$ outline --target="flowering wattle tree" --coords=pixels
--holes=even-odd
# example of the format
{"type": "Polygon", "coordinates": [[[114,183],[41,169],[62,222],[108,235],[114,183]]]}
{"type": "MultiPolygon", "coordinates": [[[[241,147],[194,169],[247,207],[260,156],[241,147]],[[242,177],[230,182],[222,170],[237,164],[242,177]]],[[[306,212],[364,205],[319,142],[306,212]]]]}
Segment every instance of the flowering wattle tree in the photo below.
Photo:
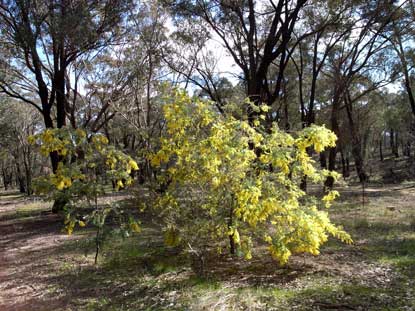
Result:
{"type": "Polygon", "coordinates": [[[107,217],[111,214],[114,221],[118,225],[118,229],[124,236],[128,236],[131,232],[139,232],[140,228],[138,223],[127,210],[123,208],[120,204],[108,202],[99,204],[98,198],[104,194],[107,181],[113,181],[118,189],[127,187],[133,183],[132,172],[139,169],[137,163],[128,155],[108,144],[108,139],[100,134],[88,134],[82,129],[59,128],[61,129],[47,129],[41,133],[30,137],[29,141],[39,147],[42,154],[46,157],[52,152],[56,152],[60,159],[56,172],[35,180],[34,186],[36,193],[45,195],[50,200],[62,202],[64,206],[63,211],[65,215],[65,228],[67,233],[71,234],[77,224],[82,227],[90,223],[97,228],[96,242],[97,250],[97,255],[105,233],[104,229],[107,217]]]}
{"type": "Polygon", "coordinates": [[[252,127],[247,121],[236,119],[231,114],[220,115],[210,103],[190,97],[183,92],[178,91],[164,106],[166,129],[159,151],[151,156],[152,165],[160,168],[159,182],[167,187],[159,196],[154,206],[165,219],[165,240],[168,245],[183,243],[192,246],[216,245],[219,251],[229,243],[231,253],[238,252],[250,260],[254,244],[261,240],[267,243],[270,254],[281,264],[285,264],[293,253],[305,252],[317,255],[321,245],[332,235],[347,243],[352,241],[349,235],[330,221],[327,211],[331,201],[339,194],[335,191],[330,191],[320,198],[305,193],[299,186],[305,175],[311,183],[323,184],[327,176],[339,177],[335,172],[318,169],[306,150],[312,146],[317,153],[335,145],[336,135],[324,127],[313,125],[293,135],[280,130],[275,123],[269,132],[261,128],[261,121],[269,107],[265,105],[252,107],[259,113],[252,127]]]}

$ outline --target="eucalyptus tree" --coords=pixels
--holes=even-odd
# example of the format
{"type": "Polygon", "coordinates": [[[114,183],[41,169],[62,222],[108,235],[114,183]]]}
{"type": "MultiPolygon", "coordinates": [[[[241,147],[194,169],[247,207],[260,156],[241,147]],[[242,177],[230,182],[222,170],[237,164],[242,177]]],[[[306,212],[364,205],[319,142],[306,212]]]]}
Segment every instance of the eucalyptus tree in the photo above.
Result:
{"type": "Polygon", "coordinates": [[[392,15],[392,20],[387,29],[388,31],[385,35],[391,44],[391,52],[398,57],[394,58],[391,58],[396,71],[401,73],[402,83],[407,96],[412,113],[415,117],[415,98],[413,82],[413,75],[415,50],[414,45],[415,23],[415,19],[414,0],[407,0],[399,5],[392,5],[386,8],[392,15]]]}
{"type": "Polygon", "coordinates": [[[2,173],[3,183],[6,189],[8,184],[11,185],[11,176],[14,176],[17,185],[20,191],[29,195],[32,194],[32,187],[31,183],[33,178],[36,173],[36,169],[42,166],[35,151],[33,146],[29,143],[28,138],[39,130],[41,123],[40,115],[32,108],[24,107],[22,103],[16,102],[16,100],[0,97],[0,148],[2,152],[0,155],[1,159],[2,173]]]}
{"type": "MultiPolygon", "coordinates": [[[[302,27],[310,29],[310,35],[299,42],[296,50],[290,56],[298,75],[298,80],[297,84],[301,115],[302,126],[307,127],[316,122],[316,99],[318,91],[322,91],[321,88],[326,88],[326,85],[319,85],[320,76],[325,68],[329,55],[333,52],[335,48],[353,30],[353,24],[350,17],[354,10],[354,4],[347,1],[337,2],[337,7],[334,6],[332,1],[323,1],[317,0],[310,3],[304,10],[303,18],[301,22],[302,27]]],[[[295,31],[295,35],[298,36],[295,31]]]]}
{"type": "Polygon", "coordinates": [[[203,97],[211,100],[218,110],[223,114],[224,108],[231,100],[235,94],[233,86],[229,78],[238,74],[231,72],[227,72],[231,66],[227,65],[226,68],[223,68],[225,61],[222,48],[215,40],[214,35],[210,33],[207,25],[201,24],[195,24],[189,19],[174,20],[174,30],[169,36],[169,49],[163,53],[163,60],[171,70],[174,76],[172,83],[186,89],[190,87],[195,89],[195,93],[203,97]]]}
{"type": "MultiPolygon", "coordinates": [[[[384,36],[387,27],[390,23],[392,15],[384,9],[390,4],[386,1],[379,2],[355,4],[350,19],[354,26],[342,41],[338,43],[328,57],[329,65],[324,74],[329,78],[332,90],[330,102],[331,106],[330,125],[335,134],[341,137],[341,130],[339,124],[340,113],[342,109],[346,110],[347,129],[352,138],[351,150],[355,163],[356,172],[361,182],[366,182],[368,178],[362,152],[362,143],[357,124],[354,119],[353,111],[356,104],[373,91],[389,83],[391,79],[385,57],[388,55],[384,53],[389,42],[384,36]]],[[[335,170],[336,156],[342,145],[329,149],[328,169],[335,170]]],[[[333,186],[333,180],[329,177],[326,184],[329,188],[333,186]]]]}
{"type": "MultiPolygon", "coordinates": [[[[294,38],[293,33],[301,14],[303,8],[306,4],[306,0],[273,0],[261,2],[252,0],[223,1],[215,0],[164,0],[177,16],[191,19],[194,24],[203,23],[223,45],[241,72],[245,87],[246,96],[254,103],[262,102],[272,106],[281,95],[284,72],[296,42],[300,40],[308,34],[302,33],[298,38],[294,38]],[[271,70],[274,65],[277,70],[271,73],[271,70]]],[[[256,118],[256,114],[248,104],[247,106],[248,117],[251,123],[256,118]]],[[[275,114],[268,113],[269,122],[275,114]]]]}
{"type": "MultiPolygon", "coordinates": [[[[3,46],[0,62],[0,91],[33,107],[41,113],[46,128],[63,127],[66,123],[69,102],[67,98],[68,93],[67,89],[71,76],[70,65],[89,53],[98,51],[113,43],[118,36],[125,13],[131,6],[131,0],[78,1],[72,0],[59,0],[47,1],[1,0],[0,5],[0,26],[2,30],[0,37],[3,46]]],[[[59,158],[56,153],[51,153],[51,159],[53,170],[57,169],[59,158]]]]}
{"type": "MultiPolygon", "coordinates": [[[[172,82],[171,71],[164,61],[164,55],[169,53],[168,38],[168,16],[157,1],[141,1],[137,6],[137,10],[131,13],[127,22],[129,31],[123,38],[123,43],[118,45],[107,53],[97,56],[95,61],[99,66],[93,66],[88,76],[86,88],[91,95],[89,99],[96,102],[98,107],[108,107],[98,125],[112,143],[129,153],[138,156],[141,160],[139,173],[141,177],[149,176],[151,170],[148,162],[142,155],[153,149],[159,138],[160,128],[163,126],[160,101],[165,87],[172,82]]],[[[88,124],[94,127],[95,120],[93,118],[88,124]]]]}

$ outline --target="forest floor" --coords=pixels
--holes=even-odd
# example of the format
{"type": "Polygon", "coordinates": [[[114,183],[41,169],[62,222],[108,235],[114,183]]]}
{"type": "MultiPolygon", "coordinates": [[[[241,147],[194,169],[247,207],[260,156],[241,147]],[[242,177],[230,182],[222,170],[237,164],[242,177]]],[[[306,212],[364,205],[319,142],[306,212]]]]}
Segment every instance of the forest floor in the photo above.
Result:
{"type": "Polygon", "coordinates": [[[331,216],[335,223],[342,224],[354,239],[354,245],[345,245],[333,239],[323,247],[320,256],[304,255],[293,256],[287,267],[280,267],[267,256],[257,256],[249,261],[224,256],[208,260],[206,268],[206,276],[202,278],[194,274],[187,259],[173,250],[164,247],[158,230],[143,223],[143,232],[126,240],[113,239],[105,244],[98,264],[94,266],[94,245],[92,232],[88,229],[76,230],[72,236],[61,233],[62,222],[59,217],[50,213],[50,204],[28,198],[14,192],[0,192],[0,311],[17,310],[415,310],[415,182],[389,185],[368,185],[363,203],[361,188],[356,186],[342,186],[340,200],[332,207],[331,216]]]}

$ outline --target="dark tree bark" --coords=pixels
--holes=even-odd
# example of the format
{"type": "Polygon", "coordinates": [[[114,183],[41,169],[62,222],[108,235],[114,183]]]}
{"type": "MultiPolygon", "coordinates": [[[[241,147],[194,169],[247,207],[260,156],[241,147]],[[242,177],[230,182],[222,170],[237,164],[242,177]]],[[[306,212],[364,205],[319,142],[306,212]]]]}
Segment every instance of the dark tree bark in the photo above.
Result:
{"type": "Polygon", "coordinates": [[[411,143],[410,141],[406,141],[405,145],[403,147],[403,152],[404,156],[410,157],[411,155],[411,143]]]}
{"type": "Polygon", "coordinates": [[[361,183],[364,183],[368,181],[369,177],[366,171],[364,164],[364,154],[362,149],[362,145],[361,136],[357,127],[354,121],[352,111],[353,113],[353,102],[350,95],[349,91],[347,90],[344,97],[344,101],[347,114],[347,118],[352,140],[351,152],[353,156],[355,163],[356,172],[361,183]]]}
{"type": "MultiPolygon", "coordinates": [[[[402,25],[397,25],[396,21],[393,21],[392,25],[393,27],[393,35],[389,39],[392,44],[392,46],[396,53],[400,62],[400,68],[403,75],[404,81],[404,86],[411,109],[411,111],[415,117],[415,99],[414,95],[411,81],[410,66],[407,60],[408,56],[406,50],[405,52],[404,43],[402,39],[402,33],[407,31],[407,30],[412,28],[411,26],[405,27],[402,25]]],[[[410,18],[410,23],[413,23],[413,18],[410,18]]]]}
{"type": "Polygon", "coordinates": [[[398,133],[393,129],[391,129],[390,132],[390,144],[392,155],[396,158],[400,157],[399,156],[398,143],[399,145],[398,138],[398,133]]]}
{"type": "Polygon", "coordinates": [[[12,171],[9,172],[8,168],[3,166],[2,167],[2,176],[4,189],[7,191],[9,188],[9,186],[12,186],[13,175],[12,171]]]}
{"type": "MultiPolygon", "coordinates": [[[[236,251],[235,239],[234,238],[234,233],[230,234],[229,235],[229,241],[230,253],[231,255],[235,255],[236,251]]],[[[233,209],[232,207],[229,214],[228,225],[228,229],[231,229],[234,223],[233,217],[234,217],[233,213],[233,209]]]]}
{"type": "MultiPolygon", "coordinates": [[[[340,108],[341,100],[341,95],[343,92],[343,88],[340,75],[336,74],[333,95],[331,111],[330,123],[331,129],[338,137],[340,136],[339,117],[340,108]]],[[[337,146],[328,148],[328,170],[333,171],[336,169],[336,156],[338,151],[337,146]]],[[[325,182],[325,187],[332,189],[334,185],[334,180],[332,176],[328,176],[325,182]]]]}
{"type": "Polygon", "coordinates": [[[381,137],[379,141],[379,155],[380,161],[384,162],[382,161],[384,161],[383,148],[383,137],[381,137]]]}
{"type": "Polygon", "coordinates": [[[327,169],[327,155],[325,151],[324,151],[320,153],[319,158],[321,168],[326,169],[327,169]]]}
{"type": "Polygon", "coordinates": [[[350,174],[350,160],[348,156],[346,158],[346,164],[347,176],[351,175],[350,174]]]}
{"type": "Polygon", "coordinates": [[[15,173],[17,185],[20,193],[26,193],[26,184],[25,179],[20,169],[20,166],[18,162],[15,163],[16,175],[15,173]]]}

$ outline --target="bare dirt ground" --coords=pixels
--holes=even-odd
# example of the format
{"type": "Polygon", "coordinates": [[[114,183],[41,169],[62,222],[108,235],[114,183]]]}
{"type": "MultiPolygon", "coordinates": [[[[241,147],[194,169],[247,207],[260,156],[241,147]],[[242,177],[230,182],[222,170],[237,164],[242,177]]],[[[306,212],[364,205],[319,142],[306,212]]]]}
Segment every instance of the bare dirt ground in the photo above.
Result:
{"type": "MultiPolygon", "coordinates": [[[[83,238],[83,234],[70,236],[62,232],[63,224],[61,216],[51,213],[51,204],[35,198],[28,198],[16,192],[0,192],[0,311],[19,310],[55,310],[63,308],[70,303],[72,297],[58,294],[54,284],[60,269],[67,264],[69,256],[60,253],[61,248],[70,241],[75,242],[83,238]]],[[[109,197],[109,200],[116,200],[125,199],[125,196],[109,197]]],[[[91,261],[83,259],[79,267],[91,261]]],[[[84,236],[90,236],[86,232],[84,236]]]]}
{"type": "MultiPolygon", "coordinates": [[[[355,244],[349,247],[333,241],[323,248],[321,257],[294,255],[288,267],[282,268],[276,266],[267,256],[255,257],[249,262],[227,258],[222,258],[220,263],[212,260],[207,266],[208,280],[199,280],[183,262],[174,263],[173,257],[162,252],[154,259],[142,250],[136,252],[130,244],[118,251],[115,247],[110,247],[100,266],[93,266],[92,255],[88,257],[66,245],[79,245],[90,234],[86,231],[69,236],[61,232],[62,222],[59,216],[49,213],[50,205],[39,201],[34,201],[12,192],[0,192],[0,310],[221,310],[415,310],[415,237],[411,222],[415,219],[415,186],[411,185],[371,186],[366,189],[363,205],[361,188],[349,187],[342,189],[342,200],[333,208],[332,217],[338,223],[342,223],[354,238],[355,244]]],[[[144,232],[142,238],[147,246],[152,243],[152,232],[144,232]]]]}
{"type": "Polygon", "coordinates": [[[62,304],[52,299],[45,299],[48,294],[47,272],[51,269],[48,258],[54,255],[56,246],[60,245],[71,238],[60,232],[62,222],[57,215],[47,212],[48,204],[30,201],[17,194],[2,192],[0,198],[0,305],[0,310],[52,310],[57,308],[62,304]]]}

